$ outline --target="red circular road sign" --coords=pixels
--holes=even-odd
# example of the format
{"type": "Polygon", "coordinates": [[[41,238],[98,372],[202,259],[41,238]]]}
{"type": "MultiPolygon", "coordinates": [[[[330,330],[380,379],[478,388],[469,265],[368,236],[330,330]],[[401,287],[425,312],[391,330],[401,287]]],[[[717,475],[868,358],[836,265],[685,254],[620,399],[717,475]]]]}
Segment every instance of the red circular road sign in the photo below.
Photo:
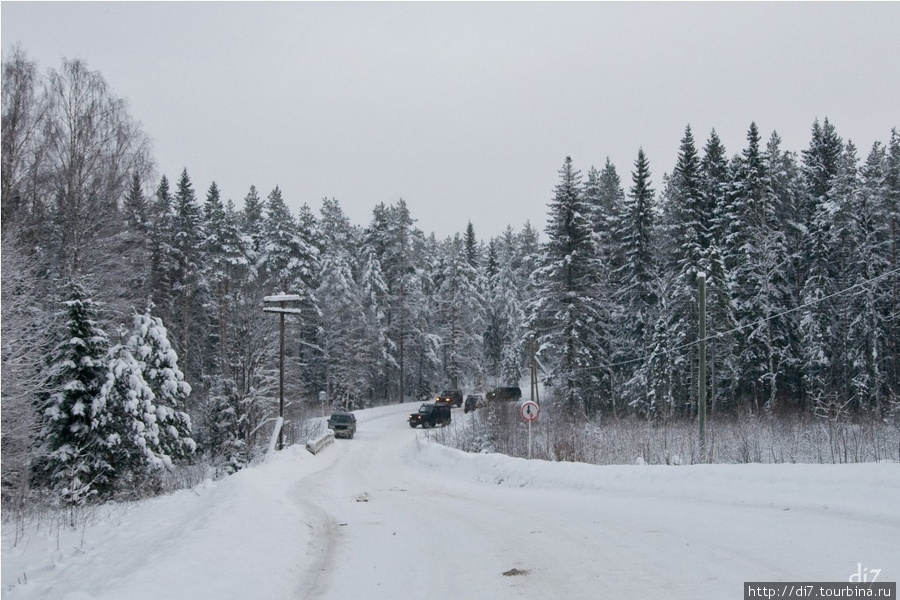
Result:
{"type": "Polygon", "coordinates": [[[520,414],[525,421],[533,421],[537,419],[539,415],[540,409],[536,402],[529,400],[522,403],[520,407],[520,414]]]}

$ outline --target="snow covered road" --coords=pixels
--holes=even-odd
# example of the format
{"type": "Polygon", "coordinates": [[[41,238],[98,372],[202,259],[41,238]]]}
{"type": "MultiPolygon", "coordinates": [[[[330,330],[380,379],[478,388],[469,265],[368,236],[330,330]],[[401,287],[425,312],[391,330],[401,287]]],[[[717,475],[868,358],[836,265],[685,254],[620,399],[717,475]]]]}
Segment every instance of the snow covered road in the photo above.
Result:
{"type": "MultiPolygon", "coordinates": [[[[358,432],[354,440],[340,440],[315,457],[299,447],[288,448],[268,462],[220,481],[128,507],[109,508],[109,514],[78,530],[32,531],[13,548],[11,524],[3,528],[3,599],[62,598],[66,600],[151,598],[456,599],[504,598],[713,599],[741,598],[743,581],[845,581],[859,569],[880,569],[879,581],[897,581],[900,568],[900,468],[899,464],[803,465],[597,466],[516,459],[500,455],[469,455],[426,441],[422,431],[409,429],[405,417],[417,403],[358,411],[358,432]]],[[[454,420],[472,417],[454,409],[454,420]]]]}
{"type": "MultiPolygon", "coordinates": [[[[329,539],[328,558],[308,580],[302,597],[330,599],[361,598],[738,598],[744,581],[846,581],[858,563],[896,573],[900,563],[900,497],[897,465],[818,466],[812,465],[661,467],[598,467],[468,455],[414,439],[424,434],[410,431],[403,417],[414,405],[379,411],[362,419],[357,440],[337,444],[329,467],[301,481],[295,491],[331,518],[319,526],[329,539]],[[843,489],[838,472],[871,471],[873,490],[843,489]],[[895,505],[870,498],[874,490],[892,495],[895,505]]],[[[454,410],[454,419],[471,418],[454,410]]]]}

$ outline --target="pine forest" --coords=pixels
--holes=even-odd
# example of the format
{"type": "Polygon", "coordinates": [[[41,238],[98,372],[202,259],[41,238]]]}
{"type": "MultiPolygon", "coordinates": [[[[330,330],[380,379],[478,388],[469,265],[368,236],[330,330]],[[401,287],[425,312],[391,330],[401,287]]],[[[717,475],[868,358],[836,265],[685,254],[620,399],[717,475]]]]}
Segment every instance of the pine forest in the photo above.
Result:
{"type": "Polygon", "coordinates": [[[725,148],[715,132],[694,132],[689,125],[672,145],[677,160],[671,174],[654,173],[651,158],[637,147],[633,164],[579,167],[571,157],[561,157],[556,188],[547,192],[547,221],[482,240],[472,222],[464,232],[423,232],[404,200],[374,206],[369,224],[352,224],[334,197],[293,212],[281,191],[250,188],[236,201],[222,197],[215,182],[193,182],[188,171],[157,175],[148,136],[101,74],[76,59],[44,71],[18,48],[2,63],[2,487],[4,504],[46,502],[68,505],[159,494],[173,470],[203,467],[221,476],[241,469],[265,451],[279,410],[279,318],[263,310],[265,296],[296,294],[299,312],[285,318],[285,441],[302,440],[308,417],[390,403],[425,401],[442,389],[486,390],[496,386],[529,386],[533,346],[543,405],[599,427],[620,421],[659,424],[695,421],[698,407],[698,273],[706,274],[707,409],[710,418],[807,419],[813,422],[877,422],[900,428],[900,133],[894,128],[870,148],[857,148],[826,118],[812,120],[808,148],[785,149],[778,135],[749,122],[744,148],[725,148]]]}

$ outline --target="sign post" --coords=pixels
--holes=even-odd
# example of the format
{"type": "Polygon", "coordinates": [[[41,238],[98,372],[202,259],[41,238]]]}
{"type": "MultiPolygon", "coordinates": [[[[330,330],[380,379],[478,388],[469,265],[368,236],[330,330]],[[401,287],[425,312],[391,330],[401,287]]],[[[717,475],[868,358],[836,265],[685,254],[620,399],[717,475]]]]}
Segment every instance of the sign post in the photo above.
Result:
{"type": "MultiPolygon", "coordinates": [[[[302,298],[298,295],[281,294],[277,295],[264,297],[264,312],[280,313],[280,350],[279,373],[279,425],[283,423],[284,401],[284,365],[285,343],[284,339],[285,329],[285,314],[302,314],[302,309],[288,307],[289,302],[295,306],[302,298]]],[[[279,426],[278,431],[277,446],[278,450],[283,449],[283,443],[282,428],[279,426]]]]}
{"type": "Polygon", "coordinates": [[[528,458],[532,459],[532,422],[536,420],[539,416],[540,408],[538,404],[531,400],[529,400],[521,403],[519,409],[521,417],[525,420],[528,426],[528,458]]]}

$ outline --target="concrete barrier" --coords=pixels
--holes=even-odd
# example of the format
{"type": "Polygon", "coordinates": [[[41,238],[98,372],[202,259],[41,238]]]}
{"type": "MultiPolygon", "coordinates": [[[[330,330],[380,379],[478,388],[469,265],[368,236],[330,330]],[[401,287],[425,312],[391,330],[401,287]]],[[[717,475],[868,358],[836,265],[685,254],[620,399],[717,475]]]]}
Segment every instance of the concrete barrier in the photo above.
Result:
{"type": "Polygon", "coordinates": [[[325,434],[317,438],[308,440],[306,446],[307,450],[311,453],[315,455],[328,446],[334,443],[334,430],[328,429],[325,434]]]}

